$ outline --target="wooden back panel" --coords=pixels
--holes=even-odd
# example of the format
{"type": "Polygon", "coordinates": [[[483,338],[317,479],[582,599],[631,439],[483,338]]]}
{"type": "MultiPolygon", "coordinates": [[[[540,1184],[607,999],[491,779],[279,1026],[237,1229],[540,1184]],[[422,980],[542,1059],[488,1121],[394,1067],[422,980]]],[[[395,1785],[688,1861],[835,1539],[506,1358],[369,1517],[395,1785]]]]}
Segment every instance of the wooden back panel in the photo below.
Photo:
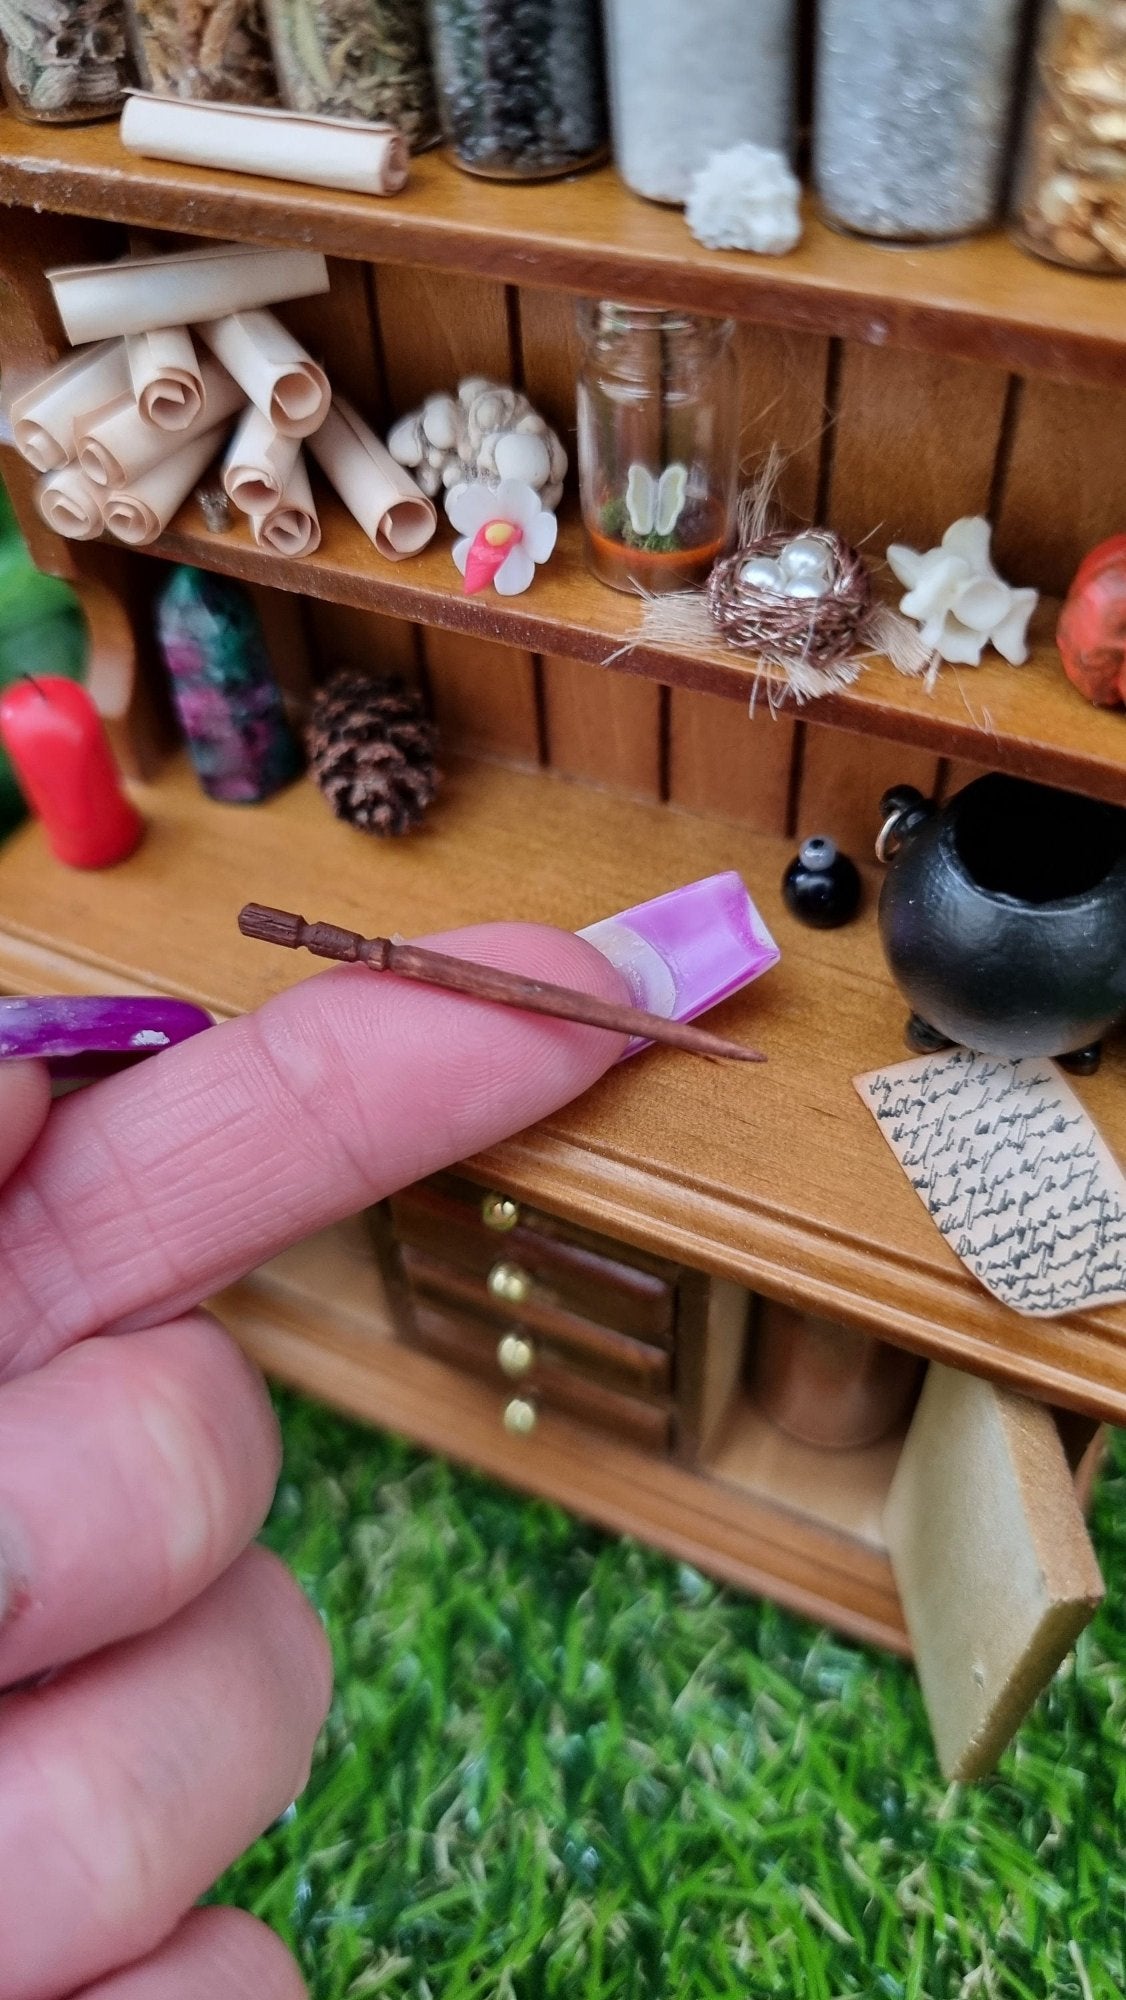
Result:
{"type": "MultiPolygon", "coordinates": [[[[749,478],[773,442],[786,452],[779,497],[798,521],[825,520],[877,557],[893,538],[929,547],[958,513],[986,512],[996,524],[998,561],[1011,580],[1061,593],[1087,547],[1120,527],[1118,470],[1126,453],[1126,396],[1113,389],[1011,377],[995,365],[746,324],[738,329],[741,468],[749,478]]],[[[927,754],[817,725],[815,710],[772,718],[764,705],[742,719],[721,698],[665,688],[622,674],[310,601],[303,622],[315,673],[349,661],[423,678],[448,748],[526,766],[550,765],[571,777],[760,830],[800,835],[824,830],[861,857],[870,853],[882,789],[901,780],[946,793],[973,772],[927,754]]],[[[331,297],[297,302],[284,315],[352,399],[378,427],[467,372],[520,382],[574,450],[574,382],[580,353],[572,300],[563,294],[427,270],[331,260],[331,297]]],[[[76,254],[76,235],[89,253],[93,225],[42,218],[51,243],[5,244],[3,261],[22,290],[29,282],[29,259],[76,254]]],[[[75,553],[39,529],[33,547],[43,565],[74,575],[75,553]]],[[[40,328],[50,309],[19,328],[11,349],[40,365],[47,358],[40,328]]],[[[25,520],[30,510],[17,463],[15,497],[25,520]]]]}

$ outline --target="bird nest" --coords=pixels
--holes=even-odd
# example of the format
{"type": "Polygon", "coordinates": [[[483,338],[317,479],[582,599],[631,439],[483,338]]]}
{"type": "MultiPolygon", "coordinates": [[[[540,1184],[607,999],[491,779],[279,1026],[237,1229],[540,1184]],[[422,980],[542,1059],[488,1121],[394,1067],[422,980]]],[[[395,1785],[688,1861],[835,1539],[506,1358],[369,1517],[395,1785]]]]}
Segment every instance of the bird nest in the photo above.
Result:
{"type": "Polygon", "coordinates": [[[708,610],[729,644],[758,653],[766,662],[784,667],[795,663],[810,671],[833,671],[854,656],[862,627],[873,603],[868,570],[854,548],[830,530],[806,530],[802,538],[819,542],[828,553],[828,589],[820,598],[799,598],[745,581],[743,573],[748,562],[760,557],[776,559],[794,538],[794,530],[766,533],[714,565],[707,587],[708,610]]]}

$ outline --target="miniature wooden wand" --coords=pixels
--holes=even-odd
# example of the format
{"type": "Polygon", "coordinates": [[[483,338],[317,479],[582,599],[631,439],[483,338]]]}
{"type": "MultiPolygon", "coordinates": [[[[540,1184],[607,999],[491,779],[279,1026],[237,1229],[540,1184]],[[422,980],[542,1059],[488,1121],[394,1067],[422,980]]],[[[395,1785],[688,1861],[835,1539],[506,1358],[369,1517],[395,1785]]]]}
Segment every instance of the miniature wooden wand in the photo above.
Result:
{"type": "Polygon", "coordinates": [[[318,957],[367,965],[373,969],[527,1011],[599,1027],[715,1059],[763,1063],[766,1055],[693,1026],[526,976],[380,937],[368,938],[326,922],[309,923],[299,915],[252,903],[239,912],[239,928],[244,936],[292,949],[305,948],[318,957]]]}

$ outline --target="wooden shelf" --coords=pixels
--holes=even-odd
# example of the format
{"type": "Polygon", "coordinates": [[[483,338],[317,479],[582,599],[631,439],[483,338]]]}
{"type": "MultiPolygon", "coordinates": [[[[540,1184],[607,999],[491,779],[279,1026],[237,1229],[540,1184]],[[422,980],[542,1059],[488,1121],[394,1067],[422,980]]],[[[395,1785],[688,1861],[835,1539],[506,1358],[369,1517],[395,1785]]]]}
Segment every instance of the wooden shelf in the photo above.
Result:
{"type": "Polygon", "coordinates": [[[906,1425],[874,1445],[840,1450],[820,1449],[791,1439],[762,1415],[746,1392],[737,1396],[717,1448],[707,1463],[710,1475],[737,1490],[766,1495],[793,1512],[810,1514],[839,1532],[856,1538],[877,1552],[886,1555],[883,1514],[906,1431],[906,1425]]]}
{"type": "MultiPolygon", "coordinates": [[[[362,927],[407,934],[500,916],[578,926],[689,879],[732,866],[741,870],[782,948],[782,965],[714,1014],[715,1026],[762,1045],[770,1062],[736,1071],[656,1051],[620,1068],[578,1103],[471,1164],[473,1177],[542,1203],[568,1218],[669,1257],[721,1272],[757,1289],[1111,1422],[1126,1422],[1126,1309],[1111,1309],[1059,1322],[1020,1318],[981,1290],[940,1238],[852,1088],[852,1076],[901,1057],[904,1008],[883,967],[871,911],[838,933],[805,932],[782,911],[779,890],[787,843],[660,806],[640,805],[547,775],[482,764],[456,767],[425,831],[401,843],[377,843],[332,821],[313,787],[303,782],[260,809],[222,808],[204,800],[182,759],[137,796],[151,825],[135,858],[106,874],[74,875],[49,860],[38,826],[27,824],[0,850],[0,986],[12,991],[156,990],[192,998],[224,1015],[253,1007],[283,984],[314,971],[313,962],[263,950],[239,938],[234,915],[248,896],[362,927]]],[[[1076,1086],[1115,1153],[1126,1158],[1126,1050],[1118,1037],[1097,1076],[1076,1086]]]]}
{"type": "Polygon", "coordinates": [[[526,186],[480,182],[433,153],[415,160],[409,189],[393,200],[365,197],[140,159],[122,149],[113,124],[61,129],[23,124],[5,114],[0,120],[0,200],[25,207],[208,236],[312,246],[333,255],[382,263],[413,264],[530,285],[735,315],[746,320],[1001,364],[1017,371],[1111,385],[1121,384],[1126,336],[1122,288],[1112,280],[1058,270],[1027,256],[998,233],[951,245],[894,248],[837,235],[811,215],[800,249],[780,260],[706,251],[693,241],[680,213],[630,195],[610,168],[568,182],[526,186]]]}
{"type": "MultiPolygon", "coordinates": [[[[634,1534],[703,1571],[864,1641],[909,1657],[911,1648],[887,1551],[871,1532],[854,1533],[837,1520],[842,1505],[822,1473],[811,1498],[796,1504],[777,1491],[776,1469],[764,1456],[760,1468],[743,1467],[737,1484],[696,1471],[544,1411],[532,1439],[514,1437],[502,1427],[503,1394],[456,1369],[395,1342],[386,1323],[373,1323],[365,1336],[337,1313],[334,1297],[260,1283],[257,1277],[220,1295],[213,1305],[242,1345],[269,1375],[337,1408],[587,1517],[611,1532],[634,1534]]],[[[857,1490],[872,1483],[867,1468],[840,1470],[837,1483],[857,1490]]]]}
{"type": "MultiPolygon", "coordinates": [[[[758,668],[716,642],[691,655],[640,639],[641,601],[599,584],[584,567],[579,523],[565,513],[557,551],[525,596],[503,601],[491,591],[466,598],[450,558],[451,532],[443,521],[435,542],[420,556],[398,564],[385,561],[334,496],[320,490],[324,538],[316,556],[293,562],[256,549],[244,521],[222,536],[207,533],[197,503],[189,502],[150,553],[361,609],[385,613],[535,652],[578,659],[749,703],[758,668]]],[[[1033,658],[1020,670],[994,658],[978,669],[946,667],[933,692],[877,660],[854,687],[785,713],[811,722],[860,731],[1121,802],[1126,795],[1126,716],[1092,708],[1066,680],[1053,641],[1057,606],[1047,601],[1038,610],[1033,658]]],[[[765,680],[755,700],[768,706],[765,680]]]]}

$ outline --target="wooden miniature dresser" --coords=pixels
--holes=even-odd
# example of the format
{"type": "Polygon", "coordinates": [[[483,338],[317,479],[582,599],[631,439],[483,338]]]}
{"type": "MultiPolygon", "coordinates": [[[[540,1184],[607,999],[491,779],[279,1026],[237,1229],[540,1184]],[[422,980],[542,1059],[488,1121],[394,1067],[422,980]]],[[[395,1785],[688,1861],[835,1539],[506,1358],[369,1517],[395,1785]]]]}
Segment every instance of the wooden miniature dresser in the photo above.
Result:
{"type": "MultiPolygon", "coordinates": [[[[781,910],[779,880],[799,834],[826,831],[861,861],[870,854],[881,789],[899,780],[942,794],[982,764],[1126,801],[1126,720],[1088,708],[1061,674],[1046,603],[1031,664],[946,671],[932,694],[878,662],[853,689],[775,720],[747,662],[715,645],[692,660],[637,641],[640,607],[587,577],[574,514],[564,513],[558,553],[524,598],[462,597],[443,533],[421,558],[389,567],[328,495],[318,555],[298,564],[256,550],[242,527],[210,537],[193,503],[148,555],[212,566],[253,584],[286,680],[345,661],[422,677],[441,726],[450,782],[424,834],[398,844],[369,841],[333,821],[308,783],[252,811],[210,804],[165,736],[159,677],[134,644],[160,564],[99,545],[62,545],[35,518],[26,468],[8,451],[3,468],[37,561],[78,583],[95,637],[94,684],[151,825],[136,859],[94,878],[61,870],[28,824],[0,852],[0,988],[12,991],[163,991],[231,1015],[314,967],[240,941],[233,918],[246,895],[392,933],[502,916],[579,926],[701,874],[738,868],[782,947],[782,965],[716,1018],[769,1050],[769,1065],[739,1074],[653,1052],[537,1128],[282,1257],[219,1302],[239,1336],[275,1376],[869,1641],[916,1654],[948,1771],[984,1769],[1097,1601],[1099,1582],[1078,1505],[1097,1425],[1126,1418],[1126,1311],[1109,1309],[1064,1322],[1018,1319],[979,1288],[941,1240],[852,1089],[851,1077],[900,1056],[904,1008],[885,973],[874,926],[875,872],[860,921],[834,934],[802,930],[781,910]],[[862,1328],[935,1364],[907,1436],[833,1454],[790,1442],[761,1416],[745,1373],[763,1317],[786,1310],[862,1328]]],[[[780,442],[787,504],[879,550],[893,537],[928,548],[955,515],[989,512],[1004,575],[1058,595],[1091,544],[1119,528],[1126,432],[1126,297],[1121,286],[1041,267],[999,238],[913,251],[848,241],[812,222],[801,250],[777,263],[698,250],[678,215],[633,200],[609,170],[546,189],[477,184],[432,154],[417,160],[408,193],[385,202],[136,161],[105,126],[52,133],[0,119],[2,364],[41,367],[62,349],[43,266],[121,252],[133,231],[317,246],[331,258],[332,294],[286,311],[336,382],[377,426],[468,371],[518,381],[564,434],[573,426],[575,292],[681,306],[738,317],[745,461],[780,442]]],[[[1126,1157],[1123,1050],[1116,1044],[1080,1092],[1119,1157],[1126,1157]]]]}

